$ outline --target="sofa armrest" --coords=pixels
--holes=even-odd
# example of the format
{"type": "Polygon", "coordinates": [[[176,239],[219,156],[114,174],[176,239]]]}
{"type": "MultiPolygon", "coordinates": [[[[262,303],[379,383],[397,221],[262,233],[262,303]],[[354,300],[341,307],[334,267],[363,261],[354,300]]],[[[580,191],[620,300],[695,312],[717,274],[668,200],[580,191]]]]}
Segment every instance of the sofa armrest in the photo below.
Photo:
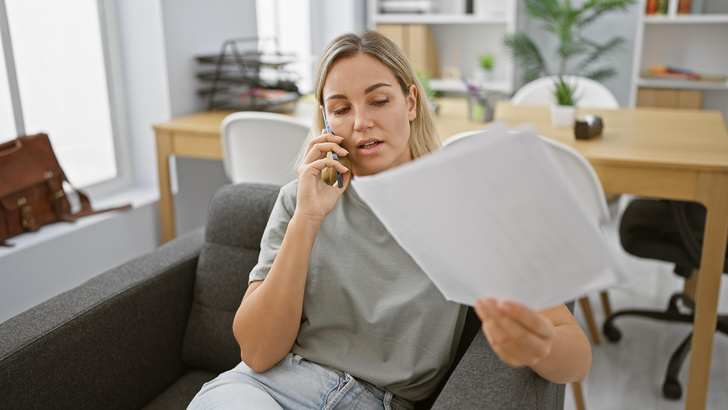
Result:
{"type": "Polygon", "coordinates": [[[479,331],[448,380],[434,404],[432,409],[476,409],[559,409],[563,407],[563,391],[565,386],[552,383],[544,379],[526,367],[514,368],[501,361],[490,347],[483,333],[479,331]]]}
{"type": "Polygon", "coordinates": [[[185,372],[186,367],[180,359],[182,340],[190,308],[197,260],[204,237],[201,229],[177,239],[146,255],[130,261],[0,324],[0,405],[3,409],[52,408],[59,407],[81,409],[114,408],[140,408],[159,394],[185,372]]]}

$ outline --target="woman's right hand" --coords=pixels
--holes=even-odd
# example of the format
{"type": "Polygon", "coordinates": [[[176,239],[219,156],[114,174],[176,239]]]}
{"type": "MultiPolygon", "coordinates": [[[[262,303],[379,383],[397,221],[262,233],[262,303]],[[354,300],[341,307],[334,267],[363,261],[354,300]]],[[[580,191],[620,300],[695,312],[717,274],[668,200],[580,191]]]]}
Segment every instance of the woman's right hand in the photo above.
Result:
{"type": "Polygon", "coordinates": [[[321,219],[333,209],[336,203],[347,187],[351,177],[346,167],[326,154],[334,151],[340,158],[345,156],[349,153],[339,145],[343,141],[342,137],[327,133],[324,129],[321,135],[311,140],[308,144],[303,162],[298,171],[298,191],[296,209],[295,213],[303,216],[321,219]],[[333,168],[342,174],[343,184],[342,189],[335,184],[330,186],[322,180],[322,173],[325,168],[333,168]]]}

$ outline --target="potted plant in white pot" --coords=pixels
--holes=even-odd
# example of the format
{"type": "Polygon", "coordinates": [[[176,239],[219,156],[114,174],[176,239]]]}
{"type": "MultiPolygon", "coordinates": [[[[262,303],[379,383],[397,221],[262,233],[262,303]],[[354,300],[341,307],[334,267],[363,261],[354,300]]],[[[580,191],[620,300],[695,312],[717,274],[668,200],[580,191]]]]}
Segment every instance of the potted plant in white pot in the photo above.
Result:
{"type": "Polygon", "coordinates": [[[488,82],[493,81],[493,71],[495,63],[495,58],[494,54],[490,52],[486,52],[478,57],[478,65],[476,68],[475,78],[475,82],[479,84],[483,84],[488,82]]]}
{"type": "Polygon", "coordinates": [[[555,104],[551,106],[551,113],[552,123],[558,127],[573,127],[575,121],[577,108],[576,104],[580,96],[576,95],[577,84],[567,82],[562,76],[558,76],[558,79],[554,81],[554,86],[553,93],[555,104]]]}

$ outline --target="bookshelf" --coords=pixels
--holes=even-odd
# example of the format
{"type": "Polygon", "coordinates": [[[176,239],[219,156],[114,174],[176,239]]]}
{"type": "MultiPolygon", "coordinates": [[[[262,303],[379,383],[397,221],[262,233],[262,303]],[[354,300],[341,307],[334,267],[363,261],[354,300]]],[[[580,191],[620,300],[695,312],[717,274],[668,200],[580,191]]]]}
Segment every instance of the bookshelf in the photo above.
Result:
{"type": "Polygon", "coordinates": [[[639,102],[640,89],[688,91],[693,90],[702,93],[702,107],[706,109],[717,109],[723,112],[724,118],[728,119],[728,80],[721,80],[721,76],[728,76],[728,56],[724,40],[728,38],[728,2],[724,0],[703,0],[701,13],[682,14],[678,12],[679,0],[668,0],[666,14],[646,14],[647,0],[642,0],[636,33],[632,73],[632,88],[630,98],[631,107],[639,102]],[[655,78],[646,78],[641,74],[649,70],[651,66],[665,65],[683,68],[713,77],[711,81],[688,80],[655,78]]]}
{"type": "Polygon", "coordinates": [[[386,34],[401,46],[416,67],[422,71],[432,73],[430,87],[435,90],[446,92],[466,92],[467,88],[462,80],[474,78],[479,55],[489,51],[496,56],[496,63],[491,80],[483,82],[483,88],[508,94],[513,93],[514,83],[514,71],[513,64],[507,50],[502,46],[502,38],[505,33],[513,33],[516,29],[517,0],[441,0],[415,1],[411,3],[423,3],[427,6],[425,12],[387,11],[388,0],[369,0],[367,7],[367,22],[368,26],[386,34]],[[456,67],[454,76],[450,67],[456,67]]]}

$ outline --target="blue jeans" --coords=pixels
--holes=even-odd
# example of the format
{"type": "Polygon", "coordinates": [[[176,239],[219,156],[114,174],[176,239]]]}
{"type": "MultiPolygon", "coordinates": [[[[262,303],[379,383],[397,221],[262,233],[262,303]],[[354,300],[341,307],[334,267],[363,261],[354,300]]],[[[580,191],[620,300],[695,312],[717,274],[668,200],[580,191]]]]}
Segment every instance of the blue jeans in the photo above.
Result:
{"type": "Polygon", "coordinates": [[[188,409],[323,409],[364,409],[411,410],[413,406],[412,402],[395,396],[389,391],[355,379],[349,374],[307,361],[300,356],[289,353],[283,360],[270,369],[262,373],[257,373],[242,362],[233,369],[221,374],[215,379],[205,384],[190,404],[188,409]]]}

